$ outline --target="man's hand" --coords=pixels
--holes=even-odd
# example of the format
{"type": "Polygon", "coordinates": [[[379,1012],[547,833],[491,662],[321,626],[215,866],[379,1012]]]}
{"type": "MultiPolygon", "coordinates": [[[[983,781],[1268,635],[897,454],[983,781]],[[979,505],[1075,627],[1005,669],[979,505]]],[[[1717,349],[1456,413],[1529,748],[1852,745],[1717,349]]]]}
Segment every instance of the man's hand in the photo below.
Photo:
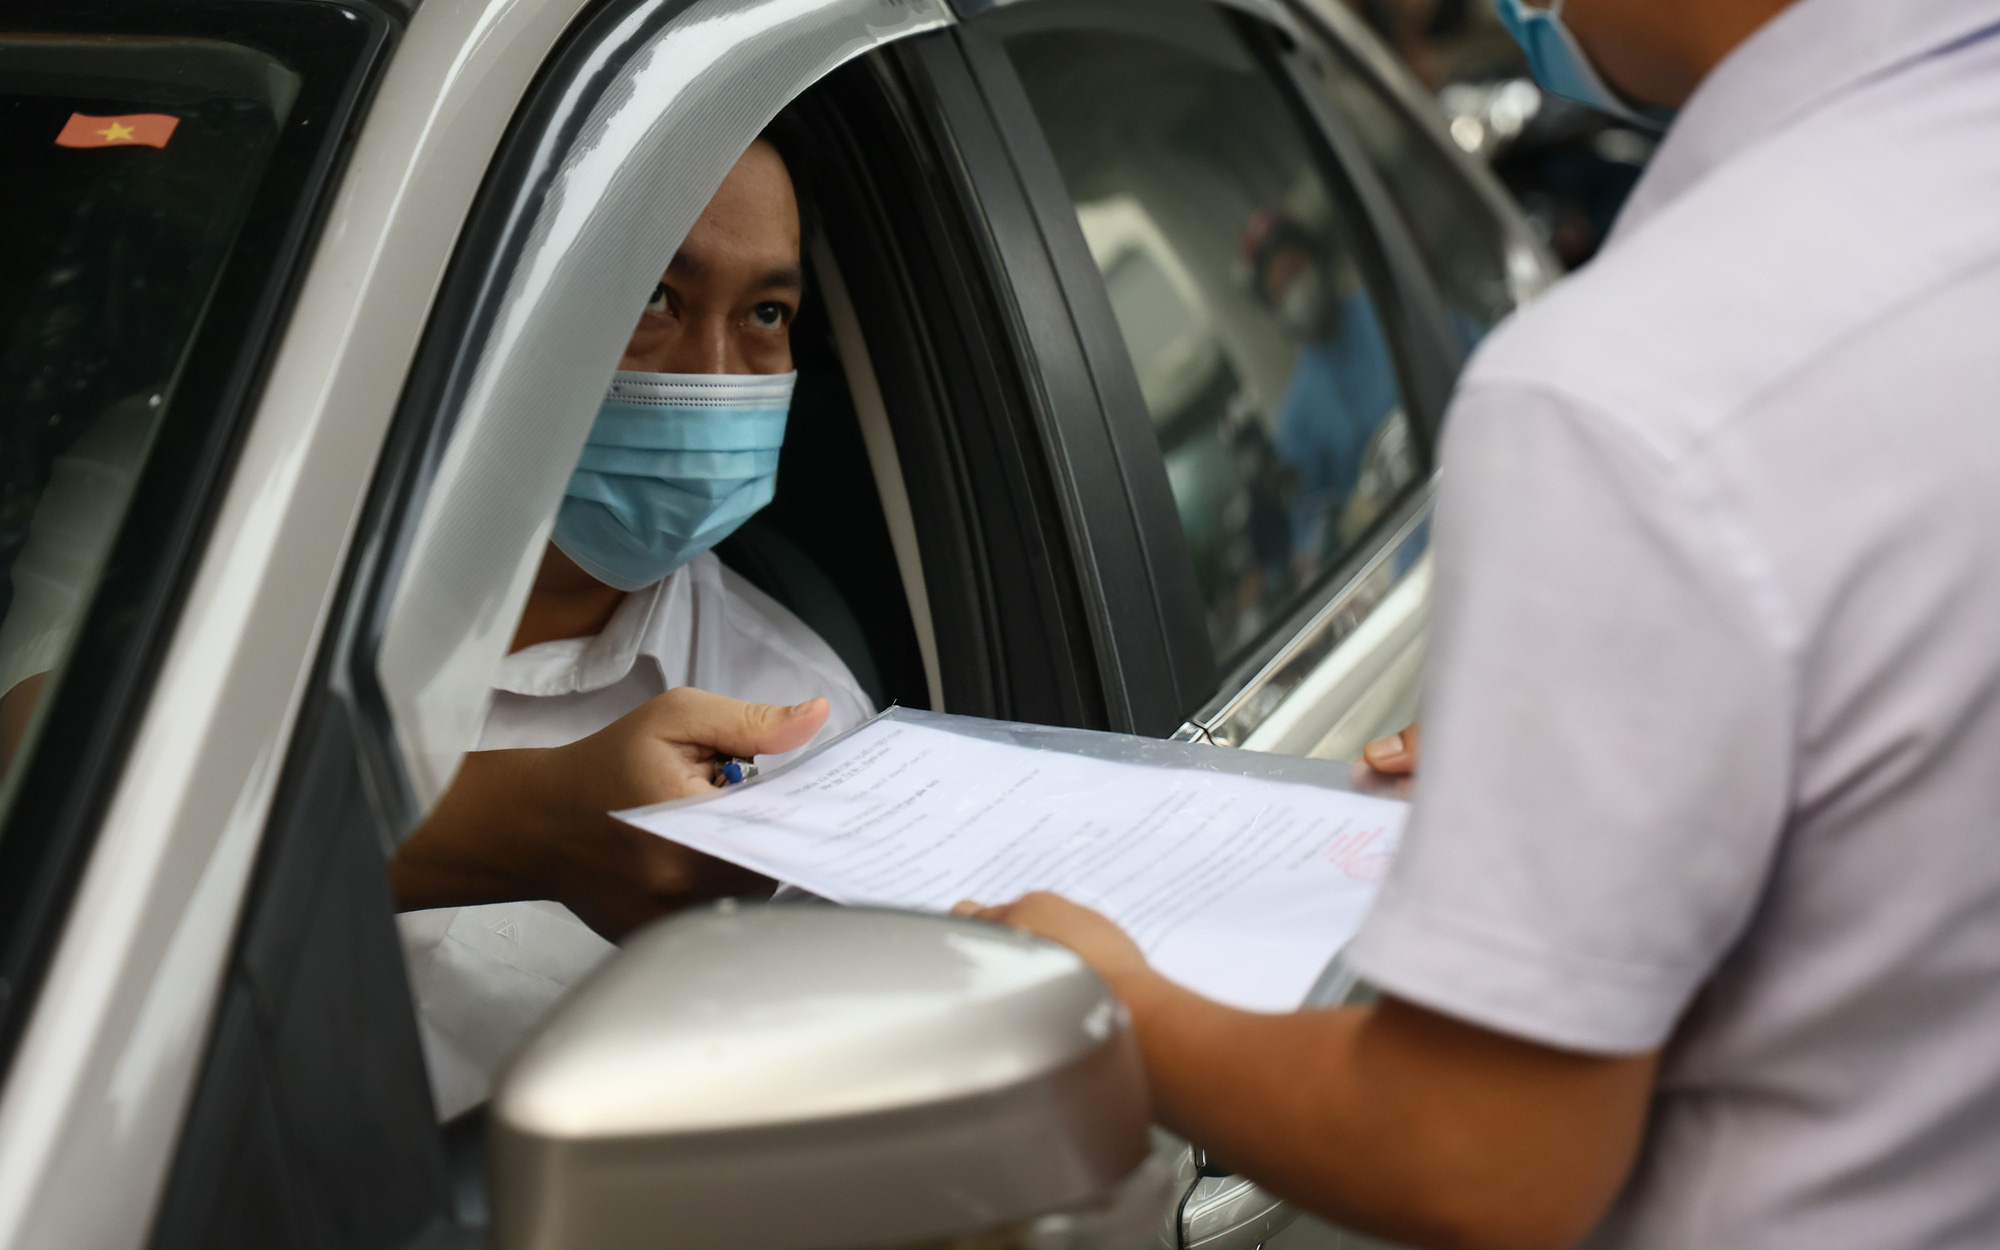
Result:
{"type": "Polygon", "coordinates": [[[653,699],[596,734],[559,748],[471,752],[435,811],[400,848],[390,867],[396,905],[402,910],[529,899],[554,899],[612,941],[672,909],[703,899],[770,890],[768,879],[624,824],[608,812],[695,795],[715,789],[718,757],[781,753],[804,745],[826,721],[829,705],[819,698],[789,708],[747,703],[683,687],[653,699]]]}
{"type": "Polygon", "coordinates": [[[1004,906],[987,906],[971,901],[959,902],[952,913],[1019,929],[1065,945],[1081,956],[1116,992],[1124,996],[1134,980],[1154,975],[1139,947],[1120,927],[1099,913],[1051,892],[1036,892],[1004,906]]]}
{"type": "Polygon", "coordinates": [[[1420,745],[1420,726],[1414,722],[1400,732],[1368,743],[1363,752],[1363,761],[1376,772],[1391,777],[1411,776],[1417,767],[1420,745]]]}

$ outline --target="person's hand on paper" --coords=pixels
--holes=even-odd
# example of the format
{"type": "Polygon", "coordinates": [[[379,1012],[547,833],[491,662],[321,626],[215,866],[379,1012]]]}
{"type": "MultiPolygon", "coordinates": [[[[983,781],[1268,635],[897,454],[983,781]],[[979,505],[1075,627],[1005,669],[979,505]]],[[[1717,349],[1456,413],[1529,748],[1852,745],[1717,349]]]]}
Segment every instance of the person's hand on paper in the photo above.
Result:
{"type": "Polygon", "coordinates": [[[824,698],[789,707],[746,703],[684,686],[657,697],[595,734],[563,747],[471,752],[438,807],[397,852],[390,870],[398,910],[553,898],[614,942],[641,924],[691,902],[735,894],[769,892],[769,879],[617,821],[609,812],[701,794],[717,787],[717,757],[780,753],[802,747],[825,722],[830,707],[824,698]]]}
{"type": "Polygon", "coordinates": [[[968,900],[954,905],[953,914],[1012,927],[1057,942],[1076,952],[1123,998],[1134,981],[1157,976],[1136,943],[1119,926],[1100,913],[1054,893],[1036,891],[1008,904],[989,906],[968,900]]]}
{"type": "Polygon", "coordinates": [[[1353,766],[1352,784],[1361,792],[1405,799],[1411,796],[1420,748],[1420,726],[1414,722],[1397,733],[1371,741],[1365,746],[1361,760],[1353,766]]]}
{"type": "Polygon", "coordinates": [[[1369,742],[1363,750],[1363,761],[1376,772],[1388,776],[1402,777],[1412,775],[1417,767],[1420,745],[1420,724],[1413,722],[1397,733],[1369,742]]]}

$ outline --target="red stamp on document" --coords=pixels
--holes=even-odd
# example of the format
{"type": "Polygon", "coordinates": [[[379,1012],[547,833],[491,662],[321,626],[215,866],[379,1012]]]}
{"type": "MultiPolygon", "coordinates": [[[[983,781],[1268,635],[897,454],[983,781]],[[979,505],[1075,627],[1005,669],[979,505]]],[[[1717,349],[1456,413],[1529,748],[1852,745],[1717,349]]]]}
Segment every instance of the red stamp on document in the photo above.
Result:
{"type": "Polygon", "coordinates": [[[1325,859],[1354,881],[1370,884],[1380,882],[1384,878],[1393,859],[1393,852],[1386,827],[1377,826],[1363,829],[1344,831],[1330,843],[1323,854],[1325,859]]]}

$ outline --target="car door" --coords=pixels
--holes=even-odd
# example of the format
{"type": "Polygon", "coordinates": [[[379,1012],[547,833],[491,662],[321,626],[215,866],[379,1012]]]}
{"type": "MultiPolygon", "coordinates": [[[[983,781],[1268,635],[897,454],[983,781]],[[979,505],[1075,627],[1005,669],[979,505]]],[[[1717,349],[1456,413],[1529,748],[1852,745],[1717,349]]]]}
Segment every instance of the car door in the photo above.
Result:
{"type": "Polygon", "coordinates": [[[588,13],[537,71],[533,88],[504,102],[513,117],[486,170],[408,369],[275,803],[202,1070],[154,1232],[154,1246],[319,1245],[332,1229],[344,1244],[403,1245],[482,1232],[481,1120],[437,1129],[385,882],[384,855],[420,820],[478,734],[493,666],[504,653],[557,503],[635,314],[680,240],[738,156],[782,107],[856,55],[950,21],[940,6],[837,0],[819,6],[715,2],[691,16],[679,4],[642,0],[588,13]]]}

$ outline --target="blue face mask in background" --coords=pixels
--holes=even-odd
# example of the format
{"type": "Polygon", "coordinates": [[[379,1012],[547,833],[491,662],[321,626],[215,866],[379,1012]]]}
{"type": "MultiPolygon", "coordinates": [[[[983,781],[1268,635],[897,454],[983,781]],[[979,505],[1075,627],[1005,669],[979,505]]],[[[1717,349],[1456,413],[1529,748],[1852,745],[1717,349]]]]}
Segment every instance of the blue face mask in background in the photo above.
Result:
{"type": "Polygon", "coordinates": [[[1534,78],[1549,93],[1606,113],[1635,126],[1654,131],[1664,130],[1672,119],[1672,112],[1638,109],[1625,102],[1602,78],[1560,16],[1566,0],[1553,0],[1547,9],[1531,9],[1524,0],[1496,0],[1497,12],[1504,26],[1525,52],[1534,78]]]}
{"type": "Polygon", "coordinates": [[[773,498],[780,450],[796,375],[688,375],[620,371],[615,374],[559,511],[553,537],[558,547],[593,577],[630,592],[651,585],[723,540],[773,498]]]}

